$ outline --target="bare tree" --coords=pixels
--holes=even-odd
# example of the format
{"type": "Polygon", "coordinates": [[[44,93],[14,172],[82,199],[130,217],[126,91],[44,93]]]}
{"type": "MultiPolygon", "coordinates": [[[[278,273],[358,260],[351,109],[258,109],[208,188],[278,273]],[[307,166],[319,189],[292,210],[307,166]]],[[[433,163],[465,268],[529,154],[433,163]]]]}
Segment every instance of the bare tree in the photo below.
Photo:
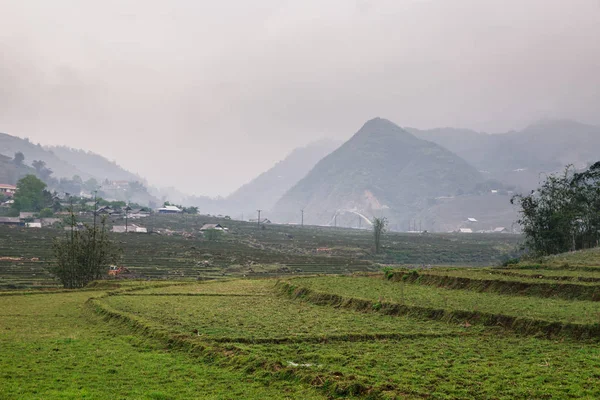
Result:
{"type": "Polygon", "coordinates": [[[375,247],[375,252],[378,253],[381,247],[381,239],[386,230],[388,220],[384,217],[380,218],[374,217],[372,221],[374,235],[375,247]]]}

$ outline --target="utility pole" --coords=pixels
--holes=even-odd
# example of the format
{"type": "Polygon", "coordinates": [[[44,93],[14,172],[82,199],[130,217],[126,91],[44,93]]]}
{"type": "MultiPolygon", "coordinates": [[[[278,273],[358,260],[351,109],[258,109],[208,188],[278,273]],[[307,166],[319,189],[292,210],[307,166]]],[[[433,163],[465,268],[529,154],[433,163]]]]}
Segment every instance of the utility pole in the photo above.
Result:
{"type": "Polygon", "coordinates": [[[358,228],[361,229],[361,218],[359,215],[358,220],[358,228]]]}
{"type": "MultiPolygon", "coordinates": [[[[93,223],[94,233],[94,237],[95,239],[96,226],[97,208],[97,190],[94,190],[94,216],[93,223]]],[[[95,240],[94,241],[95,243],[95,240]]]]}
{"type": "Polygon", "coordinates": [[[303,228],[304,214],[304,209],[301,209],[301,225],[303,228]]]}
{"type": "Polygon", "coordinates": [[[259,229],[260,227],[260,215],[262,210],[260,209],[258,209],[257,211],[258,213],[258,217],[257,222],[259,229]]]}
{"type": "Polygon", "coordinates": [[[125,215],[126,229],[125,233],[128,233],[128,217],[129,205],[127,202],[125,209],[125,215]]]}
{"type": "Polygon", "coordinates": [[[337,227],[337,214],[335,214],[334,219],[334,227],[337,227]]]}

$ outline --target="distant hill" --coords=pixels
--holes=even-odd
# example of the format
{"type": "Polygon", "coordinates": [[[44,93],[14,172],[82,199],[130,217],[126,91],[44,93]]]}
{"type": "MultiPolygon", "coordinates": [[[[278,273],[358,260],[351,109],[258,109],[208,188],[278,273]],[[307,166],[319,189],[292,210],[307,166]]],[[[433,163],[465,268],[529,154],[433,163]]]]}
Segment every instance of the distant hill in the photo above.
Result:
{"type": "Polygon", "coordinates": [[[45,149],[72,165],[75,165],[79,169],[101,181],[107,179],[111,180],[132,181],[143,181],[143,178],[124,169],[114,162],[96,153],[79,149],[75,149],[64,146],[45,147],[45,149]]]}
{"type": "Polygon", "coordinates": [[[317,162],[337,148],[341,143],[336,141],[326,140],[321,140],[293,150],[288,156],[268,170],[241,187],[225,199],[229,208],[247,213],[254,213],[257,209],[270,210],[280,198],[312,169],[317,162]]]}
{"type": "Polygon", "coordinates": [[[52,176],[56,178],[71,178],[75,175],[79,175],[84,180],[95,178],[100,182],[106,179],[113,181],[144,181],[141,177],[122,168],[115,163],[96,153],[70,148],[63,146],[46,147],[33,143],[28,140],[0,132],[0,153],[12,159],[17,152],[23,153],[25,157],[24,164],[29,165],[35,160],[42,160],[53,172],[52,176]]]}
{"type": "Polygon", "coordinates": [[[26,165],[16,165],[13,160],[13,158],[0,154],[0,184],[5,184],[16,185],[19,179],[20,179],[28,174],[35,174],[35,169],[26,165]]]}
{"type": "Polygon", "coordinates": [[[305,223],[355,226],[359,219],[370,219],[374,216],[385,216],[389,218],[392,228],[403,229],[413,217],[435,202],[436,197],[449,197],[459,193],[471,191],[477,183],[483,181],[482,174],[458,156],[437,144],[416,137],[388,120],[377,118],[367,122],[352,138],[322,160],[278,201],[273,210],[278,219],[284,222],[299,222],[300,209],[304,209],[305,223]]]}
{"type": "Polygon", "coordinates": [[[38,144],[31,143],[29,140],[9,135],[4,133],[0,133],[0,154],[13,158],[16,152],[22,152],[25,157],[25,164],[30,165],[35,160],[41,160],[46,162],[46,166],[52,170],[55,177],[64,177],[71,178],[75,175],[79,175],[84,180],[91,178],[92,175],[80,169],[76,166],[67,162],[38,144]]]}
{"type": "Polygon", "coordinates": [[[546,173],[560,171],[568,164],[573,164],[578,167],[583,167],[600,159],[597,150],[600,146],[600,127],[580,123],[568,120],[545,120],[531,125],[520,131],[514,131],[502,134],[489,134],[466,130],[450,128],[441,128],[429,130],[420,130],[412,128],[405,128],[416,136],[448,148],[483,172],[487,178],[492,178],[517,185],[526,190],[537,186],[542,172],[546,173]]]}

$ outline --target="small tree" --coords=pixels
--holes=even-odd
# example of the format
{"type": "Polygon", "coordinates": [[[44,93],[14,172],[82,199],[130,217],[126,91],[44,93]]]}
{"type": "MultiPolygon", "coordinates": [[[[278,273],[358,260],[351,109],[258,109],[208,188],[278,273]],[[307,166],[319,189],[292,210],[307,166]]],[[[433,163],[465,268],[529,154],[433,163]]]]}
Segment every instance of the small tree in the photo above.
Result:
{"type": "Polygon", "coordinates": [[[374,235],[375,248],[375,252],[378,253],[381,247],[381,239],[383,235],[386,231],[387,224],[387,220],[385,217],[379,218],[375,217],[372,222],[374,235]]]}
{"type": "Polygon", "coordinates": [[[42,218],[51,218],[54,214],[53,209],[51,208],[43,208],[39,213],[39,217],[42,218]]]}
{"type": "Polygon", "coordinates": [[[25,159],[25,157],[23,153],[21,152],[16,152],[13,160],[14,164],[18,166],[22,166],[25,159]]]}
{"type": "Polygon", "coordinates": [[[63,240],[56,239],[53,245],[53,249],[55,261],[49,271],[68,289],[85,287],[89,282],[105,276],[110,265],[117,263],[120,253],[114,242],[108,237],[106,228],[105,219],[103,219],[100,226],[91,226],[85,225],[80,229],[72,209],[69,220],[70,229],[63,240]]]}
{"type": "Polygon", "coordinates": [[[47,207],[52,206],[53,200],[52,194],[46,190],[46,184],[34,175],[28,175],[17,182],[17,189],[13,199],[14,199],[13,208],[20,212],[21,211],[27,211],[38,212],[47,207]]]}

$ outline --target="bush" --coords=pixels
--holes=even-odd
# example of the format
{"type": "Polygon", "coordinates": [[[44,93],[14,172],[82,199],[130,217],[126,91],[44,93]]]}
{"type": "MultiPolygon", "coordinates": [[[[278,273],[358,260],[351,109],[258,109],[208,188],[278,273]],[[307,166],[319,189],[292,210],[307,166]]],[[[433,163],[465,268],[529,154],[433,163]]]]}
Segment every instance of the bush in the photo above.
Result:
{"type": "Polygon", "coordinates": [[[54,264],[49,271],[62,283],[65,288],[80,288],[95,280],[100,279],[107,274],[109,266],[117,262],[120,252],[112,241],[107,236],[105,221],[103,220],[100,227],[84,225],[82,230],[78,229],[77,220],[72,212],[70,222],[71,230],[67,232],[65,240],[56,239],[53,245],[54,257],[54,264]]]}
{"type": "Polygon", "coordinates": [[[222,231],[215,229],[210,229],[204,232],[204,234],[206,239],[210,241],[215,241],[219,239],[221,237],[222,231]]]}
{"type": "Polygon", "coordinates": [[[53,216],[54,214],[52,209],[48,208],[43,208],[39,213],[39,217],[42,218],[49,218],[53,216]]]}

